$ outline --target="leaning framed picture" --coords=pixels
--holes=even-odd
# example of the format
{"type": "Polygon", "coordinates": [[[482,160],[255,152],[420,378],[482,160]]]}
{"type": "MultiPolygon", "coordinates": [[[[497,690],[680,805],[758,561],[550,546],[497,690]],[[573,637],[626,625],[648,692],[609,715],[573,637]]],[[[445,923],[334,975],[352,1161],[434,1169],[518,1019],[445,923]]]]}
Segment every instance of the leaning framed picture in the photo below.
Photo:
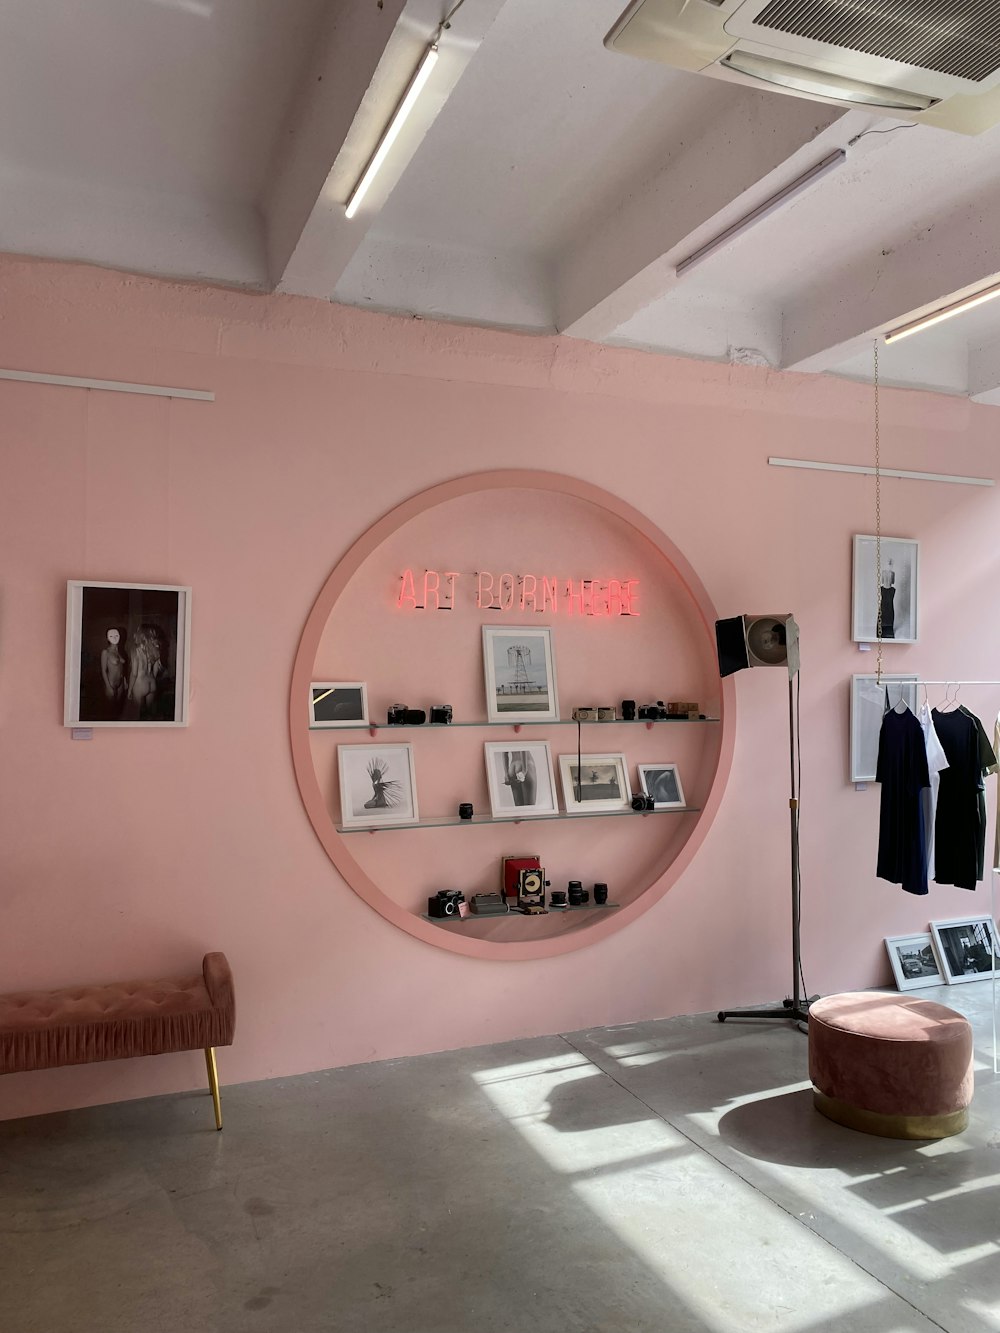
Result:
{"type": "Polygon", "coordinates": [[[637,769],[641,791],[654,799],[654,809],[675,809],[684,808],[685,801],[677,764],[655,763],[653,764],[638,764],[637,769]]]}
{"type": "Polygon", "coordinates": [[[911,990],[945,983],[931,935],[923,933],[903,936],[885,937],[885,943],[897,987],[899,991],[911,990]]]}
{"type": "Polygon", "coordinates": [[[993,976],[1000,956],[1000,943],[995,922],[987,914],[944,921],[931,922],[930,926],[945,979],[950,985],[993,976]]]}
{"type": "Polygon", "coordinates": [[[342,824],[343,829],[367,828],[417,824],[419,820],[413,750],[410,743],[380,745],[343,744],[338,747],[338,760],[342,824]]]}
{"type": "Polygon", "coordinates": [[[578,755],[575,753],[558,757],[565,809],[570,814],[588,814],[630,810],[632,796],[625,756],[619,753],[578,755]]]}
{"type": "Polygon", "coordinates": [[[916,715],[918,675],[883,675],[880,683],[875,675],[862,675],[852,676],[850,708],[850,780],[854,783],[875,782],[881,727],[887,700],[890,708],[902,702],[916,715]]]}
{"type": "Polygon", "coordinates": [[[483,626],[483,643],[487,714],[489,722],[532,722],[559,721],[559,715],[554,655],[551,628],[504,626],[483,626]]]}
{"type": "Polygon", "coordinates": [[[366,686],[364,682],[311,682],[310,687],[310,703],[309,722],[312,729],[359,727],[367,727],[369,722],[366,686]]]}
{"type": "Polygon", "coordinates": [[[853,558],[852,637],[855,642],[875,642],[878,636],[878,615],[881,608],[882,640],[903,643],[918,642],[918,574],[919,544],[916,540],[881,537],[881,573],[877,569],[875,536],[855,535],[853,558]]]}
{"type": "Polygon", "coordinates": [[[548,742],[531,741],[516,745],[505,742],[486,742],[485,755],[491,810],[494,819],[518,819],[558,814],[558,805],[551,752],[548,742]]]}
{"type": "Polygon", "coordinates": [[[183,586],[71,581],[67,585],[67,603],[64,720],[66,726],[168,727],[187,726],[191,629],[191,588],[183,586]]]}

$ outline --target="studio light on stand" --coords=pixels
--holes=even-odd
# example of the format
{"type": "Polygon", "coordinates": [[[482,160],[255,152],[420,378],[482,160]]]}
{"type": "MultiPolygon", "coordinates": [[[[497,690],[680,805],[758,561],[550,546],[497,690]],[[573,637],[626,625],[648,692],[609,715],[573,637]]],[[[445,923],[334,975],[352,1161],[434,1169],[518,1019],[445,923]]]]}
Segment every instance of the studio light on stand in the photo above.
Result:
{"type": "Polygon", "coordinates": [[[749,667],[787,667],[790,782],[790,846],[793,982],[791,995],[779,1006],[753,1010],[718,1011],[718,1022],[724,1022],[728,1018],[761,1019],[780,1019],[802,1023],[808,1022],[808,1008],[814,998],[805,997],[801,964],[801,892],[799,835],[801,768],[799,737],[800,661],[798,625],[792,615],[743,615],[715,622],[720,674],[722,678],[749,667]]]}

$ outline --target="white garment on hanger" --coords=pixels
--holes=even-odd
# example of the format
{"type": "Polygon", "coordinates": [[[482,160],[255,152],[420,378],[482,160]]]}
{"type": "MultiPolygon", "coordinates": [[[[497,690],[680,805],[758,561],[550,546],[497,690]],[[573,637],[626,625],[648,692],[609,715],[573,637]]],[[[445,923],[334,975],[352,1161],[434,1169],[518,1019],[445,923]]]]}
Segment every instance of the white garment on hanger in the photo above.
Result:
{"type": "MultiPolygon", "coordinates": [[[[947,759],[934,727],[929,706],[924,702],[919,711],[919,720],[924,737],[930,786],[923,789],[921,796],[924,812],[928,880],[933,880],[935,874],[934,843],[936,812],[941,772],[949,767],[947,759]]],[[[1000,858],[1000,827],[998,827],[997,854],[1000,858]]],[[[1000,729],[1000,716],[996,723],[1000,729]]]]}

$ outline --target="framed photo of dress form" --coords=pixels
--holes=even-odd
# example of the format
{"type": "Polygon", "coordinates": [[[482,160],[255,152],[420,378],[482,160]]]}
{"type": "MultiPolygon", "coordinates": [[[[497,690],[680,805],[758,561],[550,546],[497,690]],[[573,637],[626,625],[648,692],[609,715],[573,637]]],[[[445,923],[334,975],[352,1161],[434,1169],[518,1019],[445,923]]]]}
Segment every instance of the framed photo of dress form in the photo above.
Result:
{"type": "Polygon", "coordinates": [[[878,638],[878,617],[881,609],[882,641],[913,644],[918,641],[918,577],[919,543],[914,540],[890,537],[881,537],[881,571],[877,567],[876,536],[855,535],[853,561],[852,636],[855,642],[875,642],[878,638]]]}
{"type": "Polygon", "coordinates": [[[882,675],[880,683],[875,675],[856,674],[852,678],[850,713],[850,782],[855,783],[875,782],[881,726],[887,697],[889,706],[894,707],[903,701],[916,716],[918,675],[882,675]]]}

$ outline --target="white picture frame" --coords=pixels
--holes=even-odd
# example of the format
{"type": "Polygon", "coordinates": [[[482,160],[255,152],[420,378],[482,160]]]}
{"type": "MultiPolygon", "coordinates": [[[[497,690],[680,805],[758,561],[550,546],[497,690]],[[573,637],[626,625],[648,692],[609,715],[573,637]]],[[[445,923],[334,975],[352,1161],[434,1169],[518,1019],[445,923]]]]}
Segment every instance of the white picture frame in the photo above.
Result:
{"type": "Polygon", "coordinates": [[[548,741],[528,741],[523,742],[485,742],[484,753],[492,817],[496,819],[521,819],[557,815],[559,811],[551,750],[548,741]]]}
{"type": "Polygon", "coordinates": [[[483,625],[482,629],[487,718],[490,723],[554,722],[559,720],[557,682],[551,628],[532,626],[483,625]]]}
{"type": "Polygon", "coordinates": [[[945,984],[946,980],[942,970],[940,959],[931,933],[917,933],[909,935],[885,937],[884,941],[898,990],[907,991],[945,984]]]}
{"type": "Polygon", "coordinates": [[[667,763],[646,763],[637,765],[637,772],[641,790],[645,795],[653,797],[655,810],[680,809],[685,808],[686,804],[677,764],[667,763]]]}
{"type": "Polygon", "coordinates": [[[337,729],[370,726],[366,682],[311,682],[309,689],[309,724],[311,729],[337,729]]]}
{"type": "Polygon", "coordinates": [[[883,606],[883,641],[889,643],[916,643],[918,639],[919,544],[916,540],[891,537],[881,537],[882,594],[876,598],[876,536],[860,534],[853,537],[852,628],[852,637],[855,642],[877,642],[878,600],[883,606]]]}
{"type": "Polygon", "coordinates": [[[889,706],[894,707],[902,700],[916,716],[918,707],[917,700],[919,676],[915,674],[883,674],[880,683],[874,674],[854,674],[851,683],[850,718],[850,782],[855,783],[875,782],[881,726],[886,704],[886,693],[888,689],[889,706]]]}
{"type": "Polygon", "coordinates": [[[189,586],[71,580],[67,584],[64,725],[68,727],[184,727],[188,725],[192,591],[189,586]]]}
{"type": "Polygon", "coordinates": [[[987,914],[977,914],[945,921],[931,921],[930,926],[942,972],[948,984],[955,984],[994,977],[1000,961],[1000,939],[995,921],[987,914]]]}
{"type": "Polygon", "coordinates": [[[632,795],[625,755],[621,753],[607,753],[601,754],[585,753],[579,756],[575,753],[559,756],[560,775],[565,809],[568,814],[596,814],[630,810],[632,795]],[[578,788],[577,773],[583,776],[578,788]]]}
{"type": "Polygon", "coordinates": [[[419,824],[419,816],[413,748],[410,743],[394,744],[341,744],[338,748],[338,765],[342,829],[390,827],[419,824]]]}

